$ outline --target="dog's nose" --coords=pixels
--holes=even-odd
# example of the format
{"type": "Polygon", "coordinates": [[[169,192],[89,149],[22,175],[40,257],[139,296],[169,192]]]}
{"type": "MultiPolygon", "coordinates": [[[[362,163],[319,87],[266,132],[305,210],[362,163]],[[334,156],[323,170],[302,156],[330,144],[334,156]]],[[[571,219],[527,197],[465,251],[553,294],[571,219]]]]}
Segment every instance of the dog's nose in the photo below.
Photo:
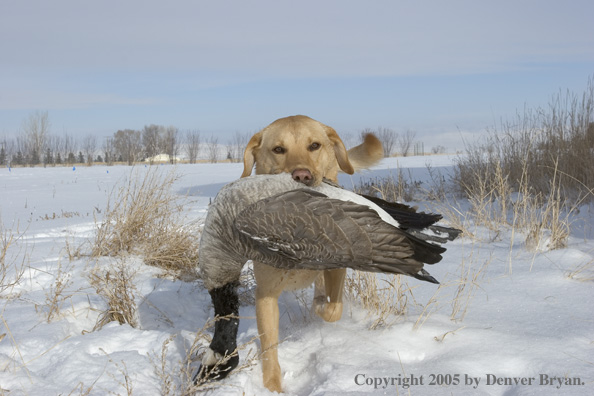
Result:
{"type": "Polygon", "coordinates": [[[292,173],[292,178],[296,181],[302,183],[306,185],[310,185],[313,181],[313,177],[310,171],[306,169],[295,169],[292,173]]]}

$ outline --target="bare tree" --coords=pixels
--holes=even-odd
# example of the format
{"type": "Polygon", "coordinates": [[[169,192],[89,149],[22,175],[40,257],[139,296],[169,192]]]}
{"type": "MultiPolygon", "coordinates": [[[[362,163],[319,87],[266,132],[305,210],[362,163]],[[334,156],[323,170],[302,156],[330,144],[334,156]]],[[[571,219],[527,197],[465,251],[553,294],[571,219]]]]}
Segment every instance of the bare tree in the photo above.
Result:
{"type": "Polygon", "coordinates": [[[405,134],[400,135],[398,139],[400,147],[400,151],[401,155],[405,157],[408,156],[408,155],[413,144],[414,140],[416,136],[416,132],[412,131],[411,129],[407,130],[405,134]]]}
{"type": "Polygon", "coordinates": [[[108,165],[113,165],[113,163],[115,159],[116,153],[114,143],[114,138],[110,137],[106,137],[103,143],[103,144],[104,162],[108,165]]]}
{"type": "Polygon", "coordinates": [[[10,162],[11,153],[9,152],[8,147],[9,144],[5,136],[2,141],[0,143],[0,166],[9,166],[10,162]]]}
{"type": "Polygon", "coordinates": [[[16,137],[15,144],[15,159],[14,161],[16,165],[20,165],[24,166],[30,163],[29,158],[29,154],[28,145],[24,135],[20,135],[16,137]]]}
{"type": "Polygon", "coordinates": [[[446,152],[446,148],[442,145],[432,146],[431,152],[434,154],[443,154],[446,152]]]}
{"type": "Polygon", "coordinates": [[[4,151],[4,163],[0,165],[4,165],[11,166],[13,155],[14,157],[15,151],[15,143],[14,139],[7,139],[5,136],[0,144],[1,147],[4,151]]]}
{"type": "Polygon", "coordinates": [[[83,138],[82,145],[82,146],[84,153],[86,162],[89,166],[93,164],[94,159],[94,155],[97,147],[97,141],[95,136],[93,135],[88,135],[83,138]]]}
{"type": "Polygon", "coordinates": [[[243,153],[247,144],[249,140],[250,136],[249,134],[242,134],[236,131],[231,141],[228,146],[229,159],[234,162],[241,162],[243,157],[243,153]]]}
{"type": "Polygon", "coordinates": [[[219,150],[218,143],[218,138],[214,137],[214,135],[211,135],[211,136],[207,143],[208,157],[210,162],[215,164],[218,160],[218,148],[219,150]]]}
{"type": "Polygon", "coordinates": [[[28,118],[22,122],[22,131],[25,143],[26,153],[30,160],[29,163],[36,166],[40,161],[40,156],[44,153],[49,132],[50,126],[49,116],[47,111],[43,112],[37,111],[30,114],[28,118]]]}
{"type": "Polygon", "coordinates": [[[75,162],[75,154],[78,150],[78,143],[75,138],[71,136],[65,132],[60,142],[61,152],[61,161],[71,164],[75,162]]]}
{"type": "Polygon", "coordinates": [[[53,166],[61,163],[61,154],[60,154],[62,138],[56,135],[50,134],[46,140],[46,155],[44,159],[44,162],[46,165],[50,163],[45,160],[47,159],[51,159],[51,163],[53,166]]]}
{"type": "Polygon", "coordinates": [[[114,145],[116,152],[119,157],[118,160],[126,161],[130,165],[139,160],[141,156],[142,147],[141,132],[133,130],[127,129],[125,130],[118,130],[114,136],[114,145]]]}
{"type": "Polygon", "coordinates": [[[200,134],[199,130],[188,130],[186,133],[186,141],[185,147],[186,153],[188,157],[189,162],[192,164],[196,163],[198,157],[200,146],[200,134]]]}
{"type": "Polygon", "coordinates": [[[169,157],[170,163],[174,164],[179,151],[178,138],[178,130],[175,126],[170,126],[165,129],[164,135],[162,140],[163,142],[164,151],[169,157]]]}
{"type": "Polygon", "coordinates": [[[148,126],[144,126],[142,133],[142,143],[144,150],[144,155],[148,158],[150,163],[154,162],[153,161],[153,157],[159,154],[160,140],[160,133],[163,127],[152,124],[148,126]]]}

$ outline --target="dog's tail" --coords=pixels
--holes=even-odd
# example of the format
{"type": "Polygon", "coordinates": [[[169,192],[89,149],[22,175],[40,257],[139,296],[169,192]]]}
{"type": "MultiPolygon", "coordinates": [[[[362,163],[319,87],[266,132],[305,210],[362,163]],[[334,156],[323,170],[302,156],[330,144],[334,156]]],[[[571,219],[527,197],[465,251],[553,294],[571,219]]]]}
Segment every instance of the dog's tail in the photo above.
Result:
{"type": "Polygon", "coordinates": [[[348,150],[348,158],[355,171],[366,169],[375,165],[384,157],[382,142],[372,133],[369,133],[363,136],[363,143],[348,150]]]}

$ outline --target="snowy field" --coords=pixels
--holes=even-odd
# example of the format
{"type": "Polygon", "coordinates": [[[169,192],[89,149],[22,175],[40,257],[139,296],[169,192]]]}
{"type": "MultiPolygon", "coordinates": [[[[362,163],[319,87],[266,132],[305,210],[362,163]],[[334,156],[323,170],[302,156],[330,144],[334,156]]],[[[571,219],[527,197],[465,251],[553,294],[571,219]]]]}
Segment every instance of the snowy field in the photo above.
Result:
{"type": "MultiPolygon", "coordinates": [[[[402,394],[427,395],[594,395],[594,285],[592,267],[594,257],[593,212],[586,206],[574,220],[568,247],[557,250],[541,249],[536,253],[525,246],[525,234],[506,227],[496,233],[474,226],[475,238],[463,237],[449,244],[443,261],[428,269],[442,286],[406,279],[414,297],[408,296],[407,315],[393,318],[393,324],[369,330],[374,318],[354,303],[346,307],[342,320],[328,324],[304,311],[298,300],[310,301],[311,289],[305,295],[286,293],[280,299],[281,314],[279,355],[285,393],[292,395],[402,394]],[[461,274],[469,274],[471,281],[460,288],[461,274]],[[585,266],[584,272],[570,276],[576,269],[585,266]]],[[[160,395],[163,389],[163,376],[158,374],[162,362],[171,371],[183,360],[195,334],[213,314],[208,293],[198,283],[177,281],[161,276],[158,269],[144,265],[138,257],[127,257],[126,264],[137,269],[136,284],[139,295],[138,329],[113,322],[96,331],[92,331],[105,304],[88,282],[90,268],[108,264],[113,258],[92,259],[86,254],[112,188],[132,175],[130,166],[68,168],[0,168],[0,210],[5,232],[22,235],[8,250],[5,284],[15,274],[12,265],[26,259],[24,273],[19,283],[4,290],[0,296],[0,395],[160,395]],[[60,312],[47,321],[52,298],[61,287],[60,312]],[[83,255],[70,257],[78,247],[83,255]]],[[[177,165],[179,178],[174,187],[179,194],[191,193],[188,222],[204,217],[209,201],[222,185],[240,176],[242,164],[177,165]]],[[[399,166],[419,181],[427,178],[426,162],[446,175],[452,160],[448,155],[384,160],[381,166],[354,176],[341,175],[340,182],[347,187],[366,179],[391,174],[399,166]]],[[[269,395],[262,384],[260,364],[256,361],[253,366],[231,375],[211,395],[269,395]]],[[[257,353],[255,307],[242,306],[238,344],[247,344],[240,354],[243,363],[249,351],[257,353]]]]}

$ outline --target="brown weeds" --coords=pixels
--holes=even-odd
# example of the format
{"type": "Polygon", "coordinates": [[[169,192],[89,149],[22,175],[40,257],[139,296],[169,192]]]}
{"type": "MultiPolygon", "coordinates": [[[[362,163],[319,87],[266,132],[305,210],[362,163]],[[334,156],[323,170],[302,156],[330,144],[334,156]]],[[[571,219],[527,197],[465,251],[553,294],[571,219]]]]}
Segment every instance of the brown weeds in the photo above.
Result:
{"type": "Polygon", "coordinates": [[[137,306],[136,300],[138,292],[134,283],[135,272],[130,269],[124,262],[124,260],[118,260],[116,264],[109,269],[101,271],[96,268],[91,271],[88,277],[91,284],[96,291],[106,302],[108,307],[100,315],[92,331],[100,329],[109,322],[116,321],[121,324],[128,324],[132,327],[138,327],[137,306]]]}
{"type": "Polygon", "coordinates": [[[374,273],[355,271],[348,271],[345,283],[345,297],[368,311],[373,320],[369,327],[374,329],[391,325],[400,317],[405,315],[408,308],[409,298],[414,299],[412,293],[412,289],[407,282],[403,280],[401,275],[382,275],[381,277],[374,273]]]}
{"type": "Polygon", "coordinates": [[[142,256],[147,264],[159,267],[165,271],[183,279],[196,279],[195,267],[198,259],[198,251],[199,233],[195,224],[185,224],[184,219],[183,198],[171,192],[173,185],[178,179],[173,169],[164,175],[158,168],[151,168],[142,176],[137,172],[132,174],[127,184],[110,194],[103,220],[99,223],[92,251],[92,256],[115,256],[128,253],[133,253],[142,256]]]}
{"type": "Polygon", "coordinates": [[[21,247],[16,245],[20,238],[25,234],[18,232],[18,226],[16,233],[12,229],[5,230],[0,217],[0,297],[6,297],[8,292],[19,284],[25,272],[28,255],[26,248],[21,247]],[[8,251],[14,248],[18,250],[16,252],[8,251]]]}

